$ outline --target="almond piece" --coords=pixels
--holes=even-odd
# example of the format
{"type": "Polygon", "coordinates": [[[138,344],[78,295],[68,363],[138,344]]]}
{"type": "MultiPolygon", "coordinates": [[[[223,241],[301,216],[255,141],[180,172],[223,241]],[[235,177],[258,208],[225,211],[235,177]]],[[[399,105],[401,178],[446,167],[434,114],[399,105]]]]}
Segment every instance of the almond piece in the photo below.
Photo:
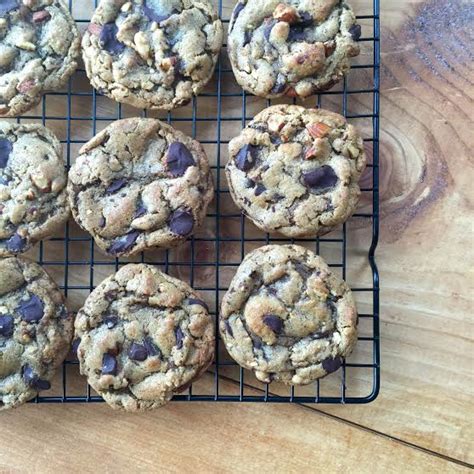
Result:
{"type": "Polygon", "coordinates": [[[51,18],[51,14],[48,11],[44,10],[39,10],[41,11],[34,12],[33,15],[33,22],[36,23],[40,23],[48,20],[51,18]]]}
{"type": "Polygon", "coordinates": [[[298,93],[296,91],[293,87],[291,87],[287,90],[286,95],[289,97],[297,98],[298,97],[298,93]]]}
{"type": "Polygon", "coordinates": [[[298,20],[298,15],[297,11],[294,7],[287,5],[283,3],[279,3],[275,9],[273,16],[277,20],[286,22],[290,24],[296,23],[298,20]]]}
{"type": "Polygon", "coordinates": [[[331,127],[330,127],[324,123],[320,122],[316,123],[308,124],[306,127],[311,136],[315,138],[322,138],[326,137],[329,133],[331,129],[331,127]]]}
{"type": "Polygon", "coordinates": [[[102,28],[100,25],[93,23],[92,23],[88,26],[87,31],[90,33],[95,36],[100,36],[101,30],[102,32],[102,28]]]}
{"type": "Polygon", "coordinates": [[[325,56],[327,57],[331,56],[334,52],[336,48],[336,42],[334,41],[330,41],[325,43],[324,42],[325,56]]]}

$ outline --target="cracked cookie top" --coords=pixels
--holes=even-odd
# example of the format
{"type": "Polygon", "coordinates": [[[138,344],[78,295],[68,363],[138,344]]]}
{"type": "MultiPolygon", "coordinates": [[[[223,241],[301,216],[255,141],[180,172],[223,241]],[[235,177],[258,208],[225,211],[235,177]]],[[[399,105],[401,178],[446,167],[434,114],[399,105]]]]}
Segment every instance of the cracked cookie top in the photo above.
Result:
{"type": "Polygon", "coordinates": [[[222,302],[220,320],[220,332],[229,353],[235,361],[245,368],[253,370],[259,380],[268,383],[274,380],[294,385],[304,385],[337,370],[342,364],[341,358],[349,355],[357,340],[357,312],[352,294],[347,284],[331,272],[324,260],[305,248],[295,245],[269,245],[255,250],[247,255],[238,269],[222,302]]]}
{"type": "Polygon", "coordinates": [[[229,160],[225,168],[230,190],[235,202],[258,227],[268,232],[277,232],[290,237],[305,237],[325,234],[349,218],[356,208],[360,193],[358,182],[366,164],[363,142],[356,129],[338,114],[321,109],[308,109],[292,105],[276,105],[263,110],[229,145],[229,160]]]}
{"type": "Polygon", "coordinates": [[[61,144],[51,131],[40,125],[32,124],[26,125],[0,122],[0,257],[17,254],[26,251],[39,240],[50,236],[67,221],[70,213],[66,190],[67,176],[62,155],[61,144]]]}
{"type": "Polygon", "coordinates": [[[20,115],[37,104],[45,92],[61,88],[76,69],[80,51],[80,35],[69,11],[61,0],[1,0],[0,5],[0,116],[9,117],[20,115]]]}
{"type": "Polygon", "coordinates": [[[241,0],[234,9],[230,24],[229,35],[229,55],[237,81],[245,90],[258,96],[274,98],[286,95],[293,97],[306,97],[331,87],[341,79],[350,67],[350,57],[359,55],[359,48],[356,42],[361,36],[361,27],[357,23],[351,7],[343,0],[288,0],[284,2],[276,0],[241,0]]]}
{"type": "Polygon", "coordinates": [[[213,183],[208,161],[202,146],[196,141],[156,119],[132,118],[114,122],[97,135],[80,150],[80,155],[70,170],[68,187],[70,204],[76,222],[93,236],[98,246],[107,253],[115,256],[132,255],[151,247],[169,248],[182,242],[195,231],[202,222],[214,192],[213,183]]]}
{"type": "Polygon", "coordinates": [[[91,23],[83,39],[83,55],[87,73],[93,86],[102,93],[118,101],[142,108],[170,110],[187,103],[202,90],[212,76],[223,41],[223,26],[209,0],[102,0],[92,18],[91,23]]]}
{"type": "Polygon", "coordinates": [[[184,390],[206,370],[213,360],[214,350],[214,326],[205,302],[185,283],[161,272],[153,266],[142,264],[129,264],[105,280],[93,291],[76,317],[75,329],[76,345],[82,374],[87,376],[90,384],[105,400],[110,406],[131,411],[151,409],[163,405],[176,394],[184,390]]]}
{"type": "Polygon", "coordinates": [[[68,353],[73,331],[73,317],[67,313],[62,293],[44,270],[35,263],[11,257],[0,260],[0,410],[17,406],[36,396],[38,392],[50,388],[50,382],[56,370],[68,353]]]}

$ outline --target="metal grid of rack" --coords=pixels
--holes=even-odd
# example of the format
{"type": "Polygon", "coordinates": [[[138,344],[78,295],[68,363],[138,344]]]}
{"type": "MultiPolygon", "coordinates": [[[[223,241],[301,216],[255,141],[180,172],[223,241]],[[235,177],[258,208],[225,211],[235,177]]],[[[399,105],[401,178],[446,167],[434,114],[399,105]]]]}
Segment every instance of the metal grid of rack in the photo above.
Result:
{"type": "MultiPolygon", "coordinates": [[[[380,386],[379,305],[379,278],[374,256],[378,240],[379,226],[379,119],[380,41],[379,0],[367,0],[368,13],[357,17],[364,27],[360,43],[366,50],[361,62],[353,64],[351,73],[341,86],[312,98],[308,106],[322,106],[343,114],[351,121],[363,120],[364,138],[370,158],[366,178],[362,187],[364,208],[353,216],[339,231],[320,238],[290,240],[260,232],[233,207],[222,171],[226,161],[225,146],[255,114],[273,102],[254,98],[237,88],[223,48],[213,83],[187,107],[159,117],[201,141],[207,150],[215,174],[216,194],[214,203],[207,216],[203,231],[190,239],[182,250],[172,251],[146,252],[136,259],[119,260],[106,257],[99,252],[90,237],[78,230],[73,221],[67,224],[62,235],[41,243],[34,258],[50,272],[54,269],[54,275],[67,297],[82,301],[101,279],[100,268],[109,274],[130,261],[152,263],[187,281],[206,298],[217,321],[220,300],[236,268],[248,250],[269,243],[297,243],[311,248],[328,260],[331,267],[346,279],[352,267],[351,252],[364,256],[362,265],[369,273],[369,283],[361,286],[348,280],[356,296],[361,296],[359,307],[360,334],[358,346],[365,345],[360,356],[344,361],[341,370],[307,387],[290,388],[275,384],[262,384],[231,360],[217,336],[215,362],[208,373],[185,392],[174,397],[174,401],[215,401],[319,403],[368,403],[377,397],[380,386]],[[362,243],[349,246],[349,236],[353,227],[365,236],[362,243]],[[363,73],[357,88],[352,86],[350,77],[358,71],[363,73]],[[205,100],[207,104],[203,114],[201,104],[205,100]]],[[[37,121],[53,128],[59,123],[68,167],[80,147],[111,121],[130,115],[154,116],[113,103],[92,89],[85,77],[85,71],[79,68],[64,92],[47,93],[38,109],[16,120],[37,121]],[[57,113],[50,114],[51,102],[57,113]]],[[[65,361],[51,392],[44,392],[32,402],[40,403],[96,402],[101,400],[78,374],[78,363],[72,355],[65,361]]],[[[97,5],[97,0],[69,1],[69,6],[79,26],[83,29],[89,21],[91,12],[97,5]]],[[[223,10],[233,2],[215,0],[224,25],[230,23],[223,10]]]]}

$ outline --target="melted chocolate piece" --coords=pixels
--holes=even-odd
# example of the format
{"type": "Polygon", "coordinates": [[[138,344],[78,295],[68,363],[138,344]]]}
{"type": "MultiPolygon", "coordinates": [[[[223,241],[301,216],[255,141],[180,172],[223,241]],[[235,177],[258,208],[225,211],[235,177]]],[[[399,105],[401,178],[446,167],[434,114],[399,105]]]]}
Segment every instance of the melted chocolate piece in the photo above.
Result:
{"type": "Polygon", "coordinates": [[[26,365],[23,368],[22,377],[25,383],[32,388],[37,391],[46,390],[50,389],[51,385],[49,381],[41,379],[33,370],[30,366],[26,365]]]}
{"type": "Polygon", "coordinates": [[[27,241],[19,235],[20,234],[14,233],[10,238],[5,241],[4,240],[6,249],[10,251],[10,252],[17,253],[22,251],[26,246],[27,241]]]}
{"type": "Polygon", "coordinates": [[[185,337],[180,327],[178,326],[175,330],[176,344],[178,349],[180,349],[183,347],[184,337],[185,337]]]}
{"type": "Polygon", "coordinates": [[[100,33],[99,40],[102,47],[107,51],[112,54],[119,54],[123,52],[125,48],[125,45],[119,41],[116,36],[118,31],[118,26],[114,23],[108,23],[103,25],[102,29],[100,33]]]}
{"type": "Polygon", "coordinates": [[[341,358],[335,358],[337,359],[329,358],[322,361],[322,366],[325,371],[329,374],[334,372],[340,368],[342,364],[342,362],[341,358]]]}
{"type": "Polygon", "coordinates": [[[280,334],[283,328],[283,320],[277,316],[272,314],[268,314],[263,316],[263,322],[276,334],[280,334]]]}
{"type": "Polygon", "coordinates": [[[208,306],[203,300],[195,298],[188,298],[188,303],[191,305],[198,305],[203,307],[208,312],[209,312],[209,308],[208,306]]]}
{"type": "Polygon", "coordinates": [[[362,30],[361,29],[361,25],[357,24],[355,24],[350,27],[349,32],[351,35],[354,41],[358,41],[360,39],[362,30]]]}
{"type": "Polygon", "coordinates": [[[326,190],[331,189],[337,184],[338,178],[334,170],[331,166],[325,165],[321,167],[304,174],[303,175],[303,180],[305,185],[315,191],[321,192],[326,190]]]}
{"type": "Polygon", "coordinates": [[[255,165],[258,153],[258,148],[252,145],[248,144],[239,150],[235,158],[235,162],[236,166],[239,170],[247,172],[255,165]]]}
{"type": "Polygon", "coordinates": [[[0,139],[0,169],[2,169],[6,167],[7,166],[9,157],[13,147],[12,143],[7,139],[4,138],[0,139]]]}
{"type": "Polygon", "coordinates": [[[26,322],[31,323],[36,323],[40,321],[44,315],[44,305],[42,301],[39,297],[35,295],[31,295],[29,299],[20,301],[20,304],[17,311],[21,314],[21,319],[26,322]]]}
{"type": "Polygon", "coordinates": [[[10,315],[0,315],[0,336],[6,337],[10,337],[13,335],[14,329],[14,318],[10,315]]]}
{"type": "Polygon", "coordinates": [[[194,225],[194,220],[193,215],[189,212],[182,209],[177,209],[171,216],[169,221],[169,225],[170,229],[173,233],[184,237],[189,235],[193,231],[194,225]]]}
{"type": "Polygon", "coordinates": [[[170,174],[174,177],[180,177],[184,175],[187,169],[191,166],[195,166],[195,161],[192,155],[188,149],[183,143],[179,142],[175,142],[170,145],[167,154],[167,167],[170,174]]]}
{"type": "Polygon", "coordinates": [[[102,375],[116,375],[117,373],[118,366],[116,358],[113,355],[109,354],[105,354],[103,355],[102,366],[102,375]]]}
{"type": "Polygon", "coordinates": [[[120,178],[115,180],[106,188],[106,194],[112,194],[118,191],[124,187],[125,187],[128,181],[124,178],[120,178]]]}
{"type": "Polygon", "coordinates": [[[135,243],[140,233],[137,231],[131,231],[123,237],[118,239],[108,248],[108,252],[112,255],[118,255],[129,250],[135,243]]]}

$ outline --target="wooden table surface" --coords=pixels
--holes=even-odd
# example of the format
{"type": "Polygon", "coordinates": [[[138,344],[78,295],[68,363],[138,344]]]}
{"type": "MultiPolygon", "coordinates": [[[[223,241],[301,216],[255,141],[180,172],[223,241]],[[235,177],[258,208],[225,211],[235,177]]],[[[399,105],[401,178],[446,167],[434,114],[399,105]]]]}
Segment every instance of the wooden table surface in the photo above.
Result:
{"type": "Polygon", "coordinates": [[[0,472],[131,472],[138,471],[161,472],[320,472],[468,472],[474,462],[473,397],[472,210],[473,89],[472,58],[473,2],[460,0],[382,0],[382,22],[381,239],[377,255],[382,280],[381,309],[382,389],[378,399],[370,405],[315,406],[247,404],[173,403],[153,413],[135,415],[115,413],[104,405],[29,405],[0,414],[0,472]]]}

